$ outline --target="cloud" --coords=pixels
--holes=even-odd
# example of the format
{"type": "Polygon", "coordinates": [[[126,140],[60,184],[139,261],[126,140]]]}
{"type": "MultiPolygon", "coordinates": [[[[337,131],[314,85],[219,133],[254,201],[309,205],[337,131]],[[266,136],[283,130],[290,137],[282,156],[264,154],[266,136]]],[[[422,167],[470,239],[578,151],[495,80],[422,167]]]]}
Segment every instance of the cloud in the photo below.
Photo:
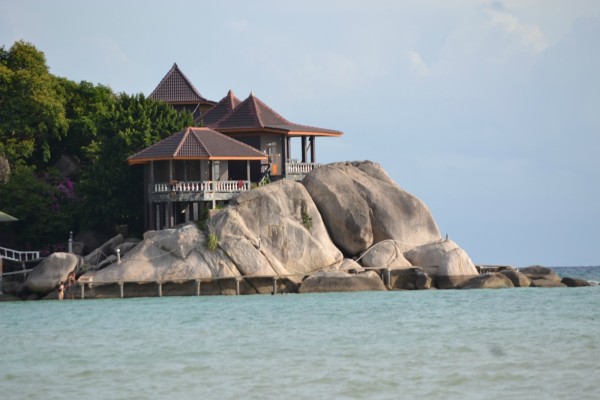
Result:
{"type": "Polygon", "coordinates": [[[424,61],[421,56],[419,52],[411,50],[406,52],[406,56],[409,64],[409,69],[414,73],[419,76],[424,77],[430,75],[430,69],[424,61]]]}
{"type": "Polygon", "coordinates": [[[240,18],[231,18],[227,23],[228,27],[233,31],[238,32],[243,32],[248,28],[250,24],[249,24],[248,20],[240,18]]]}
{"type": "Polygon", "coordinates": [[[549,45],[541,29],[538,25],[527,25],[520,22],[517,17],[504,10],[504,9],[501,3],[493,3],[491,7],[486,11],[491,20],[491,25],[500,29],[507,34],[516,37],[522,44],[536,52],[540,52],[546,49],[549,45]]]}

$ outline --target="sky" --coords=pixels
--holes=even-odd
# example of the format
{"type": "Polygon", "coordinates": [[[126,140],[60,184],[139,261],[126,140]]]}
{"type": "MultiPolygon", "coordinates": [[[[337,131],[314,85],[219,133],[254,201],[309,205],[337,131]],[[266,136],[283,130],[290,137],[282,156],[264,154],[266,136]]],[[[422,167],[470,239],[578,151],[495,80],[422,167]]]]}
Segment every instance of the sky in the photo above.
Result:
{"type": "Polygon", "coordinates": [[[379,163],[402,188],[422,199],[430,209],[442,233],[458,243],[477,264],[526,265],[600,265],[600,0],[372,0],[232,1],[176,0],[162,1],[0,0],[0,44],[8,48],[19,39],[31,42],[45,54],[51,73],[71,79],[107,85],[117,92],[150,94],[175,61],[204,97],[218,102],[230,88],[242,100],[251,92],[290,121],[344,131],[342,138],[317,138],[317,162],[369,160],[379,163]]]}

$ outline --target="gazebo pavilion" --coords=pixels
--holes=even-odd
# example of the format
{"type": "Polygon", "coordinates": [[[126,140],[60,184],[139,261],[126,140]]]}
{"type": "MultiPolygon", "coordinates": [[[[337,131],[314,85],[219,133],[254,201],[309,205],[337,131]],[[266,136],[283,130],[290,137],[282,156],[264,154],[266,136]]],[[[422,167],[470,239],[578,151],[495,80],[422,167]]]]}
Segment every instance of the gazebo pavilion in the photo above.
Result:
{"type": "Polygon", "coordinates": [[[250,162],[266,162],[268,156],[248,145],[208,128],[189,127],[147,148],[128,158],[128,164],[133,165],[140,164],[144,165],[144,216],[146,229],[157,229],[170,228],[177,224],[200,219],[206,203],[212,204],[213,209],[217,202],[224,202],[238,194],[251,188],[250,162]],[[246,167],[244,171],[231,171],[230,163],[244,163],[246,167]]]}

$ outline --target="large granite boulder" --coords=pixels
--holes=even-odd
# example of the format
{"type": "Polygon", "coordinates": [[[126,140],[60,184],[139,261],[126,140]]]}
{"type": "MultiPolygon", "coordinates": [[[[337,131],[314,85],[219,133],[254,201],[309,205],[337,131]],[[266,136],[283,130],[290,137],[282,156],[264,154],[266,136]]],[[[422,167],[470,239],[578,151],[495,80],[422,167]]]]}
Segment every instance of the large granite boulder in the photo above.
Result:
{"type": "Polygon", "coordinates": [[[561,283],[565,284],[568,287],[582,287],[591,286],[590,282],[587,281],[582,279],[569,277],[563,277],[561,281],[561,283]]]}
{"type": "Polygon", "coordinates": [[[302,276],[317,270],[333,267],[343,261],[343,255],[332,242],[317,208],[303,185],[294,181],[282,180],[242,194],[235,198],[226,209],[214,216],[209,222],[209,226],[219,239],[219,246],[232,261],[243,275],[261,275],[265,276],[298,275],[298,283],[302,276]]]}
{"type": "Polygon", "coordinates": [[[409,251],[404,254],[407,260],[413,265],[425,268],[430,267],[438,267],[437,276],[437,287],[441,289],[446,289],[455,288],[465,281],[473,277],[478,275],[478,271],[467,253],[451,240],[446,239],[426,244],[415,248],[409,251]]]}
{"type": "Polygon", "coordinates": [[[555,288],[562,287],[566,287],[568,286],[560,281],[558,281],[551,279],[547,279],[541,278],[543,279],[532,279],[531,282],[531,287],[555,288]]]}
{"type": "Polygon", "coordinates": [[[536,265],[537,266],[532,266],[520,269],[520,272],[526,275],[529,279],[533,280],[542,279],[559,282],[562,281],[560,277],[556,272],[551,269],[547,267],[536,265]]]}
{"type": "Polygon", "coordinates": [[[396,269],[401,268],[411,268],[412,264],[405,258],[402,249],[404,248],[403,244],[393,240],[386,240],[377,243],[364,252],[360,260],[365,268],[392,268],[396,269]]]}
{"type": "Polygon", "coordinates": [[[346,256],[356,256],[365,251],[375,243],[388,239],[393,239],[405,246],[402,251],[440,238],[439,230],[427,206],[421,201],[398,186],[378,164],[366,161],[358,162],[335,163],[323,166],[309,173],[302,182],[317,206],[326,225],[333,241],[346,256]]]}
{"type": "Polygon", "coordinates": [[[486,273],[472,278],[460,284],[458,288],[463,289],[487,289],[510,288],[514,287],[512,280],[505,275],[501,273],[486,273]]]}
{"type": "Polygon", "coordinates": [[[328,271],[322,270],[306,278],[302,283],[299,290],[300,293],[346,292],[367,291],[382,291],[386,290],[385,286],[380,278],[376,273],[372,271],[356,274],[351,274],[341,271],[328,271]]]}
{"type": "Polygon", "coordinates": [[[91,252],[83,258],[84,262],[84,268],[89,269],[96,269],[99,264],[106,258],[115,253],[116,248],[124,242],[124,237],[120,233],[112,238],[105,242],[100,246],[91,252]]]}
{"type": "Polygon", "coordinates": [[[65,282],[69,274],[77,269],[79,261],[78,256],[68,253],[59,252],[52,254],[45,259],[37,266],[33,270],[26,279],[24,286],[31,291],[40,294],[46,294],[51,292],[56,289],[61,282],[65,282]]]}
{"type": "Polygon", "coordinates": [[[411,290],[424,290],[432,288],[433,281],[429,274],[422,269],[417,267],[413,267],[409,268],[401,268],[391,269],[390,274],[390,280],[389,287],[390,289],[411,290]]]}
{"type": "Polygon", "coordinates": [[[527,287],[531,286],[531,280],[524,274],[518,271],[509,269],[498,271],[505,276],[510,279],[514,286],[515,287],[527,287]]]}
{"type": "Polygon", "coordinates": [[[240,276],[239,272],[235,266],[221,250],[210,251],[207,247],[205,234],[199,230],[195,224],[188,224],[178,228],[146,232],[143,241],[138,244],[123,257],[120,263],[114,263],[102,270],[85,273],[80,279],[81,282],[98,284],[120,282],[136,282],[141,283],[191,280],[205,278],[233,276],[240,276]]]}

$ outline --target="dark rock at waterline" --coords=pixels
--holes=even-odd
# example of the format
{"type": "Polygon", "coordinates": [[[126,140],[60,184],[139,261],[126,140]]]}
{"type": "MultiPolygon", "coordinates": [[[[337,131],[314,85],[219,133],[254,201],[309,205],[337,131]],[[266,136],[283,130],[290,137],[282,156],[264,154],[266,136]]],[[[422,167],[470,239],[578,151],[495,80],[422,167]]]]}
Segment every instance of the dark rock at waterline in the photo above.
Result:
{"type": "Polygon", "coordinates": [[[390,289],[419,290],[426,290],[431,288],[433,283],[432,277],[428,273],[417,267],[411,268],[398,268],[390,270],[390,278],[389,287],[390,289]]]}
{"type": "Polygon", "coordinates": [[[513,270],[509,269],[499,271],[499,273],[504,275],[512,281],[514,287],[531,287],[531,280],[524,274],[518,271],[513,270]]]}
{"type": "Polygon", "coordinates": [[[372,271],[356,274],[350,274],[340,271],[320,271],[304,279],[298,292],[303,293],[345,292],[370,291],[385,291],[386,289],[383,283],[377,274],[372,271]]]}
{"type": "Polygon", "coordinates": [[[520,272],[526,275],[529,279],[534,280],[538,280],[542,279],[545,280],[554,281],[560,283],[561,279],[557,273],[551,269],[547,267],[539,266],[532,266],[520,269],[520,272]]]}
{"type": "Polygon", "coordinates": [[[547,288],[562,287],[566,287],[566,284],[562,283],[559,279],[558,281],[553,279],[532,279],[531,282],[531,287],[540,287],[547,288]]]}
{"type": "Polygon", "coordinates": [[[591,285],[588,281],[581,279],[568,277],[564,277],[563,279],[562,277],[561,283],[562,283],[568,287],[582,287],[591,286],[591,285]]]}
{"type": "Polygon", "coordinates": [[[472,278],[465,282],[461,284],[458,288],[463,289],[489,289],[510,288],[514,288],[513,282],[506,275],[499,273],[491,273],[489,274],[483,274],[472,278]]]}

